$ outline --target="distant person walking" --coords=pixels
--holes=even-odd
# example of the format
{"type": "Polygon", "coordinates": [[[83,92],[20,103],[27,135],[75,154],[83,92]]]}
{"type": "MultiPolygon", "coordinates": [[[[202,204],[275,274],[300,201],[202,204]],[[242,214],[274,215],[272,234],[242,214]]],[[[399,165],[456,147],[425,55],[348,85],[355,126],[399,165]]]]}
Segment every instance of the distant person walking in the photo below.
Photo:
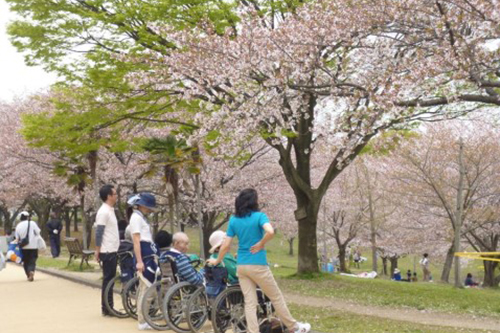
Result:
{"type": "Polygon", "coordinates": [[[55,212],[51,212],[51,217],[46,226],[47,230],[48,230],[52,257],[55,258],[59,257],[60,253],[60,235],[63,227],[61,221],[55,212]]]}
{"type": "Polygon", "coordinates": [[[259,333],[259,325],[257,315],[257,309],[258,301],[256,289],[258,285],[272,303],[278,316],[291,333],[306,333],[310,331],[310,324],[297,322],[292,316],[268,265],[265,244],[274,237],[274,230],[266,214],[259,211],[258,196],[254,189],[245,189],[239,193],[235,201],[235,213],[230,219],[225,238],[220,249],[217,259],[209,259],[208,263],[215,266],[222,262],[232,243],[233,237],[239,237],[237,264],[237,272],[245,302],[245,314],[248,326],[248,333],[259,333]]]}
{"type": "Polygon", "coordinates": [[[430,281],[431,272],[430,269],[430,262],[428,253],[424,253],[422,259],[420,260],[420,264],[422,268],[423,272],[423,281],[427,281],[426,282],[430,281]]]}
{"type": "Polygon", "coordinates": [[[361,257],[361,253],[360,253],[359,249],[356,249],[354,253],[353,258],[355,265],[356,268],[360,268],[361,257]]]}
{"type": "Polygon", "coordinates": [[[37,238],[40,234],[40,229],[36,222],[30,220],[30,215],[27,211],[20,212],[20,223],[16,226],[15,233],[15,237],[19,245],[25,237],[29,236],[29,241],[26,246],[21,247],[21,251],[23,258],[23,264],[24,270],[28,280],[30,282],[34,281],[34,276],[36,267],[36,263],[38,256],[38,243],[37,238]]]}
{"type": "Polygon", "coordinates": [[[118,225],[117,219],[115,214],[114,207],[117,201],[117,195],[116,191],[112,185],[105,185],[99,190],[99,195],[103,203],[99,209],[96,216],[95,244],[96,243],[95,257],[97,261],[102,263],[103,275],[101,295],[101,311],[103,316],[113,316],[106,308],[105,300],[108,296],[109,304],[113,307],[113,294],[105,295],[105,289],[108,283],[116,277],[117,263],[117,253],[120,243],[118,225]]]}

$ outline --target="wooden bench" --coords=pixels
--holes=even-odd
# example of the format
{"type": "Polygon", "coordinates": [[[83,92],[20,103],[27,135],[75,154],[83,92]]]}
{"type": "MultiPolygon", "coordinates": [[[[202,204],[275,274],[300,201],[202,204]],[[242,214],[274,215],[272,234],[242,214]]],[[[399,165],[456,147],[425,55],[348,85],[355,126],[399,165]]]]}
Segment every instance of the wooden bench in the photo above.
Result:
{"type": "Polygon", "coordinates": [[[80,256],[81,258],[80,270],[82,270],[83,262],[85,261],[90,268],[90,264],[88,263],[88,259],[92,256],[94,255],[94,251],[90,250],[83,250],[81,245],[78,240],[79,239],[73,238],[65,238],[65,243],[68,249],[69,253],[69,259],[67,267],[68,266],[69,266],[73,258],[76,258],[80,256]]]}

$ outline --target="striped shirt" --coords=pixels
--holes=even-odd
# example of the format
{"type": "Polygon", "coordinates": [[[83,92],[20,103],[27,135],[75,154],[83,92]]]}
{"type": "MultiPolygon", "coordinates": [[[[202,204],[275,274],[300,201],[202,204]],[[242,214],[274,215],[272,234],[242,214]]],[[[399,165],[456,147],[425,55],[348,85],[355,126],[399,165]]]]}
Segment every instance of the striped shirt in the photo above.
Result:
{"type": "Polygon", "coordinates": [[[204,278],[203,273],[196,271],[190,262],[189,257],[185,254],[181,253],[175,249],[171,248],[166,254],[175,258],[175,262],[177,271],[180,281],[184,281],[196,286],[200,286],[204,284],[204,278]]]}

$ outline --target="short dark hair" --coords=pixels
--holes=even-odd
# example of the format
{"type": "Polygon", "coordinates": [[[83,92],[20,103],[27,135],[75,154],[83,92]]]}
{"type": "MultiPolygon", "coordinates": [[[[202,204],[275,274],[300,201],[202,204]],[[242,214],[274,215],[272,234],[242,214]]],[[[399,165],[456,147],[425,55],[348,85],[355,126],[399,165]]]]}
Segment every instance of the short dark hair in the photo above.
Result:
{"type": "Polygon", "coordinates": [[[240,217],[244,217],[250,214],[255,211],[259,211],[258,199],[258,195],[256,190],[252,188],[248,188],[241,191],[237,197],[235,201],[235,216],[240,217]]]}
{"type": "Polygon", "coordinates": [[[428,257],[428,253],[424,253],[423,255],[426,259],[428,257]]]}
{"type": "Polygon", "coordinates": [[[154,241],[159,248],[163,248],[170,247],[172,243],[172,235],[166,231],[164,230],[160,230],[156,235],[154,241]]]}
{"type": "Polygon", "coordinates": [[[102,186],[99,191],[99,195],[102,201],[105,202],[107,201],[108,197],[108,196],[113,195],[113,192],[114,186],[110,184],[108,184],[103,186],[102,186]]]}
{"type": "Polygon", "coordinates": [[[20,221],[27,221],[28,220],[29,216],[24,215],[20,215],[20,221]]]}

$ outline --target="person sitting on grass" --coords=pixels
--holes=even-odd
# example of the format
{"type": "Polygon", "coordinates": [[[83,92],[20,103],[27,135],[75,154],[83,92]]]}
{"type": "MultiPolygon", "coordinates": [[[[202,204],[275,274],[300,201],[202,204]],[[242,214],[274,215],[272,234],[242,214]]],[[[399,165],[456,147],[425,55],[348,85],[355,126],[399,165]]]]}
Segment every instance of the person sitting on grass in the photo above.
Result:
{"type": "Polygon", "coordinates": [[[196,286],[200,286],[204,284],[204,277],[203,272],[199,272],[192,266],[189,258],[186,254],[189,248],[189,237],[184,232],[178,232],[173,235],[172,242],[172,248],[165,253],[165,254],[174,258],[178,274],[180,281],[184,281],[196,286]]]}
{"type": "Polygon", "coordinates": [[[417,273],[418,272],[414,272],[413,275],[412,280],[410,281],[414,282],[418,282],[417,273]]]}
{"type": "Polygon", "coordinates": [[[393,278],[394,281],[401,281],[402,279],[400,270],[397,267],[394,271],[393,278]]]}
{"type": "Polygon", "coordinates": [[[475,282],[471,273],[468,273],[465,280],[465,286],[468,287],[475,287],[479,286],[479,283],[475,282]]]}

